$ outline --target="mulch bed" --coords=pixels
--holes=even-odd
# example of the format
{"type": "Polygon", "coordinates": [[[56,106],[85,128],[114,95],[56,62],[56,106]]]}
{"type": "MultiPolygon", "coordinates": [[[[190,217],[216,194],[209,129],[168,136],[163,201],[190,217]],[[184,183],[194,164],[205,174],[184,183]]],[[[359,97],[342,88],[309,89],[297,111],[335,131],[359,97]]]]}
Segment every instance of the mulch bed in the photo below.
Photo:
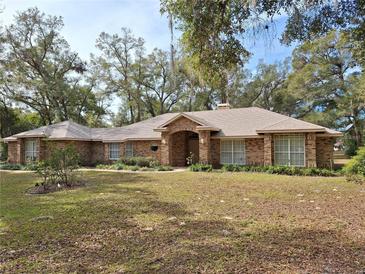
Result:
{"type": "Polygon", "coordinates": [[[27,189],[26,193],[29,194],[45,194],[63,190],[69,190],[86,186],[86,182],[84,181],[77,181],[73,182],[68,185],[61,183],[54,184],[50,184],[46,186],[42,184],[37,184],[34,186],[28,189],[27,189]]]}

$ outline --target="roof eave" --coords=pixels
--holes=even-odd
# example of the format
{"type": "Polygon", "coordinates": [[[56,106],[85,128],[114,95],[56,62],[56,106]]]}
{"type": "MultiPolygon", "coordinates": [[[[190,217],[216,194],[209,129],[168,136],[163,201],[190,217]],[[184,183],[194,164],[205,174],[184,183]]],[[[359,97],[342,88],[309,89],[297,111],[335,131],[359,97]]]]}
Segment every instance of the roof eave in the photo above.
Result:
{"type": "Polygon", "coordinates": [[[163,128],[160,127],[152,129],[156,132],[168,132],[168,129],[167,128],[163,128]]]}
{"type": "Polygon", "coordinates": [[[317,128],[319,129],[292,129],[268,130],[256,130],[256,131],[258,134],[263,133],[305,133],[322,132],[326,132],[324,127],[323,129],[319,128],[317,128]]]}
{"type": "Polygon", "coordinates": [[[121,143],[129,141],[159,141],[162,139],[159,137],[151,137],[149,138],[130,138],[120,139],[106,140],[102,140],[103,143],[121,143]]]}
{"type": "Polygon", "coordinates": [[[195,128],[199,131],[207,130],[214,131],[220,131],[220,129],[216,127],[208,126],[198,126],[195,128]]]}

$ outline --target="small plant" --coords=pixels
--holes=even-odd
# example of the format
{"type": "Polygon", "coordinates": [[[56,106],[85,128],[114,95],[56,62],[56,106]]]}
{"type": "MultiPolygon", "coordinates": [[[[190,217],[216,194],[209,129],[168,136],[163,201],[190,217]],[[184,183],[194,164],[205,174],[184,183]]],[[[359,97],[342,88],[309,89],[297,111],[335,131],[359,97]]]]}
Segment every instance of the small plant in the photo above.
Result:
{"type": "Polygon", "coordinates": [[[139,167],[137,166],[131,166],[129,169],[129,170],[134,171],[138,171],[139,169],[139,167]]]}
{"type": "Polygon", "coordinates": [[[129,166],[148,167],[155,167],[159,165],[158,161],[151,157],[132,157],[128,158],[122,158],[119,162],[125,165],[129,166]]]}
{"type": "Polygon", "coordinates": [[[356,155],[345,165],[344,169],[345,175],[346,173],[347,180],[352,181],[358,183],[364,183],[365,181],[365,147],[360,147],[358,150],[356,155]]]}
{"type": "Polygon", "coordinates": [[[263,172],[271,174],[287,175],[294,176],[322,176],[326,177],[333,176],[337,176],[341,174],[340,172],[332,171],[334,170],[315,168],[294,167],[292,166],[242,166],[235,164],[227,164],[222,166],[222,170],[224,171],[237,172],[241,171],[246,172],[263,172]]]}
{"type": "Polygon", "coordinates": [[[194,172],[211,172],[213,169],[211,164],[207,164],[195,163],[197,164],[193,164],[190,166],[190,170],[194,172]]]}
{"type": "Polygon", "coordinates": [[[27,164],[22,168],[25,170],[33,171],[37,171],[39,163],[40,162],[32,162],[27,164]]]}
{"type": "Polygon", "coordinates": [[[8,163],[4,162],[6,163],[1,163],[0,166],[0,170],[19,170],[23,169],[23,166],[19,164],[8,163]]]}
{"type": "Polygon", "coordinates": [[[52,149],[50,156],[47,160],[39,162],[37,166],[36,173],[41,176],[43,180],[42,184],[46,189],[49,185],[53,184],[63,184],[67,186],[72,186],[73,180],[74,170],[78,168],[79,159],[79,155],[76,150],[73,146],[67,146],[64,148],[60,148],[52,149]]]}
{"type": "Polygon", "coordinates": [[[242,171],[243,166],[241,166],[237,164],[224,164],[222,168],[224,172],[225,171],[232,172],[237,172],[242,171]]]}
{"type": "Polygon", "coordinates": [[[190,152],[188,157],[186,158],[186,162],[188,166],[192,165],[193,164],[194,154],[195,153],[190,152]]]}
{"type": "Polygon", "coordinates": [[[173,169],[171,166],[161,165],[157,167],[157,170],[160,171],[172,171],[173,169]]]}

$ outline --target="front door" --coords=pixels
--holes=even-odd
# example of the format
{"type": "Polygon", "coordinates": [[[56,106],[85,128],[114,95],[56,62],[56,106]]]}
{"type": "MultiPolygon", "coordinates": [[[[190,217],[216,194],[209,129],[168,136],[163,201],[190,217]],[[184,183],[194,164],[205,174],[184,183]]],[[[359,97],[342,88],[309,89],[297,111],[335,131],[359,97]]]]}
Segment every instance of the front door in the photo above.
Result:
{"type": "Polygon", "coordinates": [[[193,159],[193,163],[197,163],[199,160],[199,140],[195,138],[191,139],[189,139],[188,144],[188,158],[192,152],[193,159]]]}

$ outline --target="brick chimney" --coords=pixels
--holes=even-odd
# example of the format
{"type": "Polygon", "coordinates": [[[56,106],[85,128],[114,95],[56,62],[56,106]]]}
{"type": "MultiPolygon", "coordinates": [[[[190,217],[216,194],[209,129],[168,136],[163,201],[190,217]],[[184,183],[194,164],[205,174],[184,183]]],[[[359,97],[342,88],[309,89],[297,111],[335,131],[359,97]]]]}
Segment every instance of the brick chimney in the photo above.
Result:
{"type": "Polygon", "coordinates": [[[217,109],[219,110],[223,110],[230,109],[231,107],[231,106],[228,102],[226,103],[221,103],[217,105],[217,109]]]}

